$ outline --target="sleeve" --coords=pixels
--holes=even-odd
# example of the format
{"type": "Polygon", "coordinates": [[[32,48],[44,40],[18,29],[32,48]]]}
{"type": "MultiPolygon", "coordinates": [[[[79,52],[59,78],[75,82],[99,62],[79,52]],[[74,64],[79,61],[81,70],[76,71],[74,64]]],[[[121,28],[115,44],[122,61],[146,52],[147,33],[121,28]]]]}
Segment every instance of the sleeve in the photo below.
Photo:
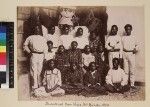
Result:
{"type": "Polygon", "coordinates": [[[58,72],[58,80],[57,85],[61,86],[62,85],[61,74],[59,69],[58,72]]]}
{"type": "Polygon", "coordinates": [[[112,71],[110,70],[109,70],[107,75],[106,78],[106,83],[109,84],[113,85],[111,75],[112,75],[112,71]]]}
{"type": "Polygon", "coordinates": [[[46,72],[45,70],[43,81],[42,80],[43,85],[46,85],[47,84],[46,79],[46,72]]]}
{"type": "Polygon", "coordinates": [[[45,41],[43,45],[44,45],[44,59],[46,59],[46,56],[48,52],[48,48],[46,39],[43,41],[45,41]]]}
{"type": "Polygon", "coordinates": [[[128,81],[128,76],[129,75],[125,74],[124,70],[121,69],[122,75],[122,79],[121,84],[122,86],[127,85],[128,81]]]}
{"type": "Polygon", "coordinates": [[[108,37],[105,44],[105,48],[108,50],[112,49],[111,48],[109,45],[110,41],[110,37],[108,37]]]}
{"type": "Polygon", "coordinates": [[[134,36],[135,44],[135,48],[138,52],[139,48],[139,42],[134,36]]]}
{"type": "Polygon", "coordinates": [[[101,59],[104,61],[105,60],[104,51],[101,55],[101,59]]]}
{"type": "Polygon", "coordinates": [[[48,31],[46,27],[42,25],[42,29],[43,37],[45,37],[45,39],[48,33],[48,31]]]}
{"type": "Polygon", "coordinates": [[[23,46],[23,50],[29,53],[31,52],[31,51],[28,46],[30,42],[30,37],[28,37],[25,41],[23,46]]]}

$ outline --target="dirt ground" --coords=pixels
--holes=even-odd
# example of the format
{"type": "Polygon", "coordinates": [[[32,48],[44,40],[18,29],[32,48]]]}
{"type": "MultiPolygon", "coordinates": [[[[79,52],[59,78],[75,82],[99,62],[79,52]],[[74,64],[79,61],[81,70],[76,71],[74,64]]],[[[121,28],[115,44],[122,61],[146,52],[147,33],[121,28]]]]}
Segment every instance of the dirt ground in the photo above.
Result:
{"type": "Polygon", "coordinates": [[[18,78],[18,96],[19,100],[29,100],[44,101],[53,100],[60,101],[64,100],[65,101],[83,101],[81,100],[88,101],[103,101],[101,100],[106,101],[143,101],[145,98],[145,87],[143,86],[137,86],[137,90],[130,90],[130,91],[123,94],[114,93],[110,93],[107,95],[94,96],[90,96],[86,97],[81,95],[66,95],[57,97],[53,97],[51,96],[44,98],[46,97],[36,97],[30,96],[30,94],[29,79],[28,74],[21,74],[18,78]]]}

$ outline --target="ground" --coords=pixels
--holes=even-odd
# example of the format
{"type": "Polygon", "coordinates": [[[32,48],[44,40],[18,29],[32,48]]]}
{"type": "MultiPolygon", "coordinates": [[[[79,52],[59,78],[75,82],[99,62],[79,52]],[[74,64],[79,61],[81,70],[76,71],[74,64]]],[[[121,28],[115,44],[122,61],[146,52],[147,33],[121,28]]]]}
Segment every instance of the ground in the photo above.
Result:
{"type": "Polygon", "coordinates": [[[52,101],[50,100],[63,101],[61,100],[70,101],[84,101],[82,100],[87,101],[103,101],[101,100],[106,101],[143,101],[145,98],[145,87],[143,86],[136,86],[137,88],[137,90],[130,90],[130,91],[123,94],[114,93],[116,94],[109,93],[108,95],[92,96],[85,97],[80,95],[67,95],[56,97],[52,97],[52,96],[44,98],[45,97],[36,97],[30,96],[30,94],[29,79],[28,74],[21,74],[18,78],[18,87],[19,91],[18,91],[19,93],[18,94],[19,100],[32,100],[45,101],[49,100],[52,101]]]}

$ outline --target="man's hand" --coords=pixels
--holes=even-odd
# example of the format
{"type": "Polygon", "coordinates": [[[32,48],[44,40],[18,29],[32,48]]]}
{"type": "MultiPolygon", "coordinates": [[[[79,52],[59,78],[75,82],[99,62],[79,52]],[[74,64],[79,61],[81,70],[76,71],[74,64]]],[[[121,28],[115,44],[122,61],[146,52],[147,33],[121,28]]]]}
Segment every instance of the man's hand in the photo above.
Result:
{"type": "Polygon", "coordinates": [[[136,54],[137,52],[137,51],[134,47],[133,54],[136,54]]]}

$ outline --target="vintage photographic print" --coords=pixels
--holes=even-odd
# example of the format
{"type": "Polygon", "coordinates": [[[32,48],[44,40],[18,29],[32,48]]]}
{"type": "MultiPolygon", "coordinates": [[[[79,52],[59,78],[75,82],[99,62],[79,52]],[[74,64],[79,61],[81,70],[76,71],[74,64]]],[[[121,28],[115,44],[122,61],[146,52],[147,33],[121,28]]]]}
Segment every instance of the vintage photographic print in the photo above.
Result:
{"type": "Polygon", "coordinates": [[[145,50],[144,17],[144,7],[126,6],[40,6],[33,7],[35,6],[17,6],[17,63],[18,85],[18,100],[36,100],[40,101],[53,100],[57,101],[61,100],[70,101],[145,101],[145,50]]]}

